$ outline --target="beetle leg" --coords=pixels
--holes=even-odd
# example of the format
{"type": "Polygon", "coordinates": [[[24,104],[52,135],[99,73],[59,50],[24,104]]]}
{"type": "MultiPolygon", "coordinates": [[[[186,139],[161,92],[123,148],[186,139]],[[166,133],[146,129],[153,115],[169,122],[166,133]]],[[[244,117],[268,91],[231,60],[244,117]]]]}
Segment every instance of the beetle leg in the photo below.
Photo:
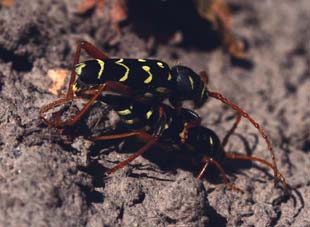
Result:
{"type": "MultiPolygon", "coordinates": [[[[46,119],[46,118],[42,115],[51,109],[55,108],[56,107],[60,106],[72,100],[74,98],[70,98],[66,97],[57,100],[44,106],[40,108],[39,112],[39,116],[47,125],[51,126],[56,125],[61,123],[57,120],[56,120],[58,123],[53,122],[46,119]]],[[[61,111],[62,110],[58,111],[57,115],[61,116],[61,111]]]]}
{"type": "Polygon", "coordinates": [[[269,162],[263,159],[253,156],[249,156],[240,154],[230,153],[225,153],[225,157],[229,159],[232,159],[237,160],[235,159],[244,160],[249,160],[258,162],[273,169],[277,174],[277,175],[282,183],[285,194],[287,194],[288,190],[287,184],[284,176],[269,162]]]}
{"type": "Polygon", "coordinates": [[[43,113],[44,113],[53,108],[64,104],[69,101],[71,101],[74,97],[72,98],[66,97],[62,99],[57,100],[41,108],[39,113],[41,118],[45,121],[48,125],[58,127],[65,126],[71,126],[75,124],[81,117],[90,107],[96,100],[101,94],[102,92],[107,90],[115,92],[125,96],[131,96],[131,90],[126,86],[120,83],[112,81],[107,81],[106,83],[102,84],[96,92],[94,92],[92,97],[91,98],[78,114],[70,120],[66,122],[57,121],[55,124],[55,122],[51,122],[46,119],[43,117],[43,113]]]}
{"type": "Polygon", "coordinates": [[[201,179],[204,174],[206,171],[207,167],[209,164],[210,163],[215,165],[220,172],[225,185],[230,189],[239,192],[243,192],[243,190],[234,185],[235,184],[230,183],[229,179],[227,177],[225,172],[223,168],[218,162],[213,159],[208,157],[204,157],[205,164],[204,165],[197,177],[197,179],[201,179]]]}
{"type": "Polygon", "coordinates": [[[74,66],[79,63],[79,60],[82,48],[90,57],[98,59],[108,59],[109,57],[99,49],[93,45],[85,41],[80,41],[77,47],[74,59],[73,61],[71,75],[68,89],[67,94],[67,98],[72,98],[73,96],[73,90],[72,86],[75,80],[75,75],[74,66]]]}
{"type": "Polygon", "coordinates": [[[276,186],[277,180],[277,174],[278,170],[276,162],[275,154],[273,150],[273,148],[271,142],[268,137],[265,131],[249,114],[237,105],[232,102],[226,98],[221,94],[216,92],[208,92],[208,94],[209,96],[219,100],[223,103],[229,106],[234,110],[238,112],[241,116],[247,119],[259,132],[264,139],[266,143],[271,155],[274,168],[273,167],[274,173],[274,183],[276,186]]]}
{"type": "MultiPolygon", "coordinates": [[[[74,99],[73,84],[75,80],[75,72],[72,68],[67,94],[64,98],[55,101],[41,108],[39,112],[40,118],[44,121],[49,125],[54,124],[47,120],[43,117],[43,113],[44,113],[53,108],[61,105],[65,103],[74,99]]],[[[78,64],[82,48],[84,50],[85,50],[88,55],[94,58],[101,59],[105,59],[110,58],[100,50],[93,45],[85,41],[80,41],[77,47],[74,59],[73,62],[72,67],[73,69],[76,64],[78,64]]],[[[128,93],[128,88],[124,89],[120,85],[119,87],[119,91],[115,91],[121,93],[123,93],[125,89],[126,90],[125,94],[126,93],[128,93]]],[[[54,125],[61,125],[61,123],[57,123],[54,125]]]]}
{"type": "Polygon", "coordinates": [[[131,90],[126,86],[117,82],[111,81],[107,81],[107,82],[101,85],[98,90],[87,103],[82,109],[75,117],[70,120],[66,122],[62,122],[60,125],[59,123],[55,126],[62,126],[67,125],[65,126],[70,126],[74,125],[91,106],[97,99],[100,96],[102,92],[107,90],[119,93],[120,94],[127,96],[130,96],[131,94],[131,90]]]}
{"type": "Polygon", "coordinates": [[[138,136],[142,133],[139,131],[134,131],[136,132],[131,132],[119,134],[109,135],[105,135],[101,136],[93,137],[88,138],[89,140],[94,141],[111,140],[114,139],[119,139],[126,138],[134,136],[138,136]]]}
{"type": "Polygon", "coordinates": [[[126,166],[127,165],[139,156],[143,154],[145,152],[152,146],[157,143],[160,137],[153,137],[150,135],[144,132],[140,132],[137,136],[142,139],[148,142],[144,145],[144,146],[134,153],[130,155],[127,159],[119,163],[110,169],[108,170],[107,174],[109,174],[113,173],[118,170],[126,166]]]}
{"type": "Polygon", "coordinates": [[[196,178],[199,179],[201,179],[206,171],[206,170],[209,165],[210,161],[208,160],[206,160],[204,165],[200,172],[199,173],[196,178]]]}
{"type": "MultiPolygon", "coordinates": [[[[136,158],[141,155],[145,152],[152,146],[157,143],[161,136],[162,132],[163,124],[165,124],[165,121],[158,121],[159,129],[155,131],[155,136],[153,136],[143,131],[136,131],[127,133],[111,135],[102,136],[96,137],[91,139],[96,141],[101,140],[117,139],[121,138],[125,138],[133,136],[137,136],[140,139],[146,142],[146,144],[141,148],[137,151],[131,155],[125,160],[119,163],[108,171],[107,173],[110,174],[122,168],[127,165],[136,158]]],[[[159,115],[160,119],[165,119],[166,116],[163,108],[161,106],[159,109],[159,115]]]]}

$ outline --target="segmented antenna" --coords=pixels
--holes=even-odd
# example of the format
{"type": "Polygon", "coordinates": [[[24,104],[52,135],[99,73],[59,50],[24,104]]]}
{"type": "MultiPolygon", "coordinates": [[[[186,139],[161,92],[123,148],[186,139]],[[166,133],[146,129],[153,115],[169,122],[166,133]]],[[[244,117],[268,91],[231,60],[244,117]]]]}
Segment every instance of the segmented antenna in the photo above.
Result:
{"type": "Polygon", "coordinates": [[[259,132],[266,142],[272,157],[272,161],[274,166],[274,170],[275,184],[277,183],[277,177],[279,176],[279,172],[277,167],[276,162],[275,156],[272,145],[266,133],[262,127],[246,112],[237,105],[230,101],[221,94],[217,92],[208,92],[208,94],[209,96],[219,100],[225,104],[229,106],[236,111],[243,117],[249,120],[255,128],[257,128],[259,132]]]}

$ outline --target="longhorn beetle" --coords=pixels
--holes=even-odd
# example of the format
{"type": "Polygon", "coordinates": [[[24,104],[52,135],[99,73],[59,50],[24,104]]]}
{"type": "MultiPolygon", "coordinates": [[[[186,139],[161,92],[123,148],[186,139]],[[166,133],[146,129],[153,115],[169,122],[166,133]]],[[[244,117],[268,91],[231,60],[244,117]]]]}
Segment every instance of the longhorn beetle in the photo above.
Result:
{"type": "Polygon", "coordinates": [[[200,76],[188,67],[178,65],[171,68],[165,63],[157,60],[139,59],[125,59],[121,58],[115,59],[111,59],[100,50],[88,42],[81,41],[78,46],[74,59],[72,72],[66,97],[57,100],[45,106],[40,109],[40,117],[50,126],[60,127],[65,125],[70,126],[74,125],[104,91],[112,91],[124,96],[131,97],[142,101],[146,103],[151,102],[156,102],[160,103],[164,98],[168,98],[173,106],[179,107],[182,101],[187,100],[192,100],[198,108],[210,97],[216,98],[239,113],[238,114],[246,119],[257,128],[259,132],[265,141],[271,154],[274,173],[275,184],[276,183],[278,171],[274,152],[270,140],[262,127],[246,112],[241,108],[224,97],[220,93],[212,92],[207,89],[208,78],[206,72],[201,72],[200,76]],[[53,108],[61,105],[77,97],[87,97],[89,100],[79,113],[71,119],[65,122],[60,121],[52,122],[44,118],[43,114],[53,108]],[[79,63],[80,54],[82,49],[86,51],[93,59],[79,63]]]}
{"type": "Polygon", "coordinates": [[[257,157],[225,152],[224,148],[227,143],[230,136],[235,130],[241,118],[240,114],[236,119],[237,120],[221,142],[219,138],[215,132],[208,128],[201,126],[201,120],[198,114],[191,110],[183,108],[174,108],[162,103],[141,103],[129,97],[110,95],[99,97],[99,100],[109,105],[117,112],[120,117],[119,124],[129,132],[119,134],[98,136],[87,138],[93,141],[97,141],[117,139],[132,137],[136,137],[145,142],[143,146],[131,155],[125,160],[120,162],[106,172],[110,174],[122,168],[144,153],[156,144],[162,144],[175,145],[173,149],[178,149],[178,157],[184,157],[188,161],[201,168],[197,176],[198,180],[202,178],[209,164],[213,164],[220,172],[224,183],[228,188],[239,192],[243,191],[230,182],[225,173],[224,169],[220,164],[224,159],[245,160],[249,160],[254,161],[273,169],[279,177],[282,183],[284,192],[287,193],[287,185],[284,177],[272,164],[263,159],[257,157]]]}

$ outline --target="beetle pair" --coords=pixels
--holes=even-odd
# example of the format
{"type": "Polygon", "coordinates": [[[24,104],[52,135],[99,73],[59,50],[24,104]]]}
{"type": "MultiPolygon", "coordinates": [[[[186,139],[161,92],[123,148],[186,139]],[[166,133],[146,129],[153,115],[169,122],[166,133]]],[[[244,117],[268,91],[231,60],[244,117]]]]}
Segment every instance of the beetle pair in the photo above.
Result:
{"type": "Polygon", "coordinates": [[[278,176],[286,193],[287,189],[285,179],[278,169],[276,164],[274,152],[269,138],[261,127],[249,114],[217,92],[212,92],[207,89],[208,78],[205,72],[198,74],[186,66],[175,66],[171,68],[165,63],[157,60],[139,59],[111,59],[98,49],[89,43],[82,41],[78,46],[74,59],[68,91],[66,97],[55,101],[41,108],[40,114],[47,124],[54,127],[73,126],[92,105],[95,101],[100,99],[113,107],[119,114],[122,122],[130,132],[122,134],[100,136],[91,139],[96,140],[108,140],[118,138],[138,137],[146,142],[143,147],[107,172],[111,173],[123,167],[145,152],[152,146],[159,142],[166,142],[178,144],[195,151],[193,155],[195,161],[202,163],[202,168],[197,178],[202,177],[209,163],[213,164],[220,170],[225,184],[236,190],[241,190],[230,184],[220,163],[223,157],[233,159],[239,159],[256,161],[273,169],[276,183],[278,176]],[[183,100],[192,100],[198,108],[210,97],[215,98],[234,109],[238,114],[236,121],[221,143],[217,135],[211,130],[200,125],[200,117],[194,112],[188,109],[179,108],[183,100]],[[273,164],[257,157],[224,153],[224,147],[227,143],[229,136],[233,133],[240,121],[242,116],[256,127],[266,142],[272,157],[273,164]],[[89,100],[76,116],[66,122],[46,120],[43,116],[44,113],[53,108],[79,97],[89,100]],[[80,55],[82,48],[94,59],[79,63],[80,55]],[[121,96],[101,96],[104,91],[113,91],[121,96]],[[163,99],[168,99],[174,108],[162,103],[163,99]]]}

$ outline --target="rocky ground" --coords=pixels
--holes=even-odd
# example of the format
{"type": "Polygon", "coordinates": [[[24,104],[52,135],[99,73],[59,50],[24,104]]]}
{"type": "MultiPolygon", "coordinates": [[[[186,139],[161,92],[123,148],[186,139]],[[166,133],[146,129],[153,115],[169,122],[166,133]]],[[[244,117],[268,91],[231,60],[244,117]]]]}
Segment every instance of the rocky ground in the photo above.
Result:
{"type": "MultiPolygon", "coordinates": [[[[153,11],[157,9],[140,1],[123,1],[128,9],[127,16],[110,1],[105,1],[104,5],[80,14],[76,12],[81,1],[69,1],[47,0],[25,1],[21,0],[8,4],[3,4],[0,9],[0,187],[0,226],[292,226],[303,227],[310,226],[310,152],[310,75],[309,71],[310,53],[310,0],[263,0],[259,1],[229,0],[233,15],[232,20],[234,32],[244,39],[248,45],[247,61],[235,61],[223,49],[215,34],[206,26],[189,24],[183,27],[176,26],[171,18],[178,14],[178,5],[169,9],[169,13],[153,11]],[[160,59],[172,65],[181,64],[188,66],[196,71],[207,70],[210,76],[210,88],[218,91],[244,108],[258,121],[267,132],[273,144],[279,168],[288,181],[290,197],[286,198],[280,186],[275,188],[271,170],[249,162],[224,161],[223,165],[229,177],[236,185],[244,190],[243,194],[226,189],[215,167],[208,169],[207,177],[198,181],[190,170],[179,168],[177,163],[165,166],[165,152],[155,148],[149,152],[155,154],[155,162],[150,156],[140,157],[130,165],[108,177],[104,175],[105,170],[129,155],[125,152],[116,152],[117,143],[109,147],[92,143],[80,136],[69,138],[53,128],[48,128],[38,117],[39,108],[57,98],[52,89],[51,69],[69,70],[78,40],[90,41],[111,56],[138,58],[150,57],[160,59]],[[178,34],[179,38],[164,38],[163,34],[178,34]],[[120,21],[120,35],[118,38],[116,26],[120,21]]],[[[270,155],[264,142],[255,128],[244,120],[228,144],[227,151],[246,153],[270,160],[270,155]]],[[[203,118],[203,125],[212,129],[222,138],[233,123],[233,112],[218,102],[210,99],[198,112],[203,118]]],[[[106,107],[102,107],[103,130],[113,124],[109,120],[113,114],[106,107]]],[[[152,4],[180,4],[171,0],[167,2],[154,0],[152,4]]],[[[191,14],[183,9],[184,18],[191,14]]]]}

